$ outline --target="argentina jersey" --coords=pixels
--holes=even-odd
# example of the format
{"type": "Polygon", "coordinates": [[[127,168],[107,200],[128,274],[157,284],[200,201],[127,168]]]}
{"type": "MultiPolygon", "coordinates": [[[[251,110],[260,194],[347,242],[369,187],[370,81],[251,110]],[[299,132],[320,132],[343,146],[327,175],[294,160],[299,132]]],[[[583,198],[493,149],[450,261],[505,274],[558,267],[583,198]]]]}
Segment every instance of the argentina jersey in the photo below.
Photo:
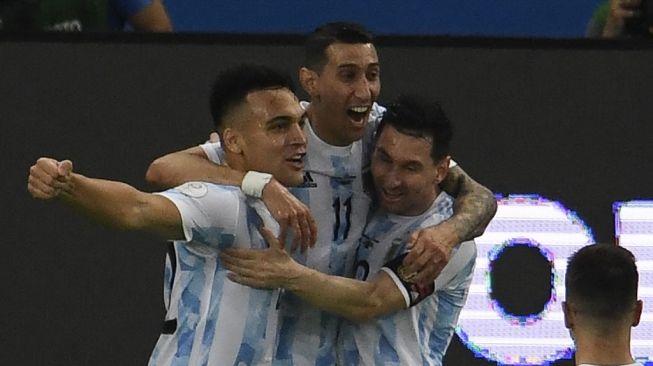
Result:
{"type": "MultiPolygon", "coordinates": [[[[449,262],[436,279],[434,285],[434,292],[413,306],[371,321],[357,324],[343,321],[338,342],[339,365],[441,365],[443,356],[453,334],[461,309],[464,304],[472,277],[476,254],[476,248],[473,240],[461,244],[454,250],[449,262]]],[[[366,280],[374,277],[380,270],[388,273],[405,296],[407,307],[411,302],[411,296],[393,270],[389,269],[385,264],[406,253],[406,242],[410,234],[417,230],[438,224],[451,216],[453,212],[453,198],[442,191],[427,211],[420,215],[411,217],[395,215],[378,210],[370,218],[356,252],[355,270],[357,279],[366,280]]]]}
{"type": "Polygon", "coordinates": [[[253,289],[232,282],[226,278],[227,272],[220,263],[217,254],[220,249],[235,247],[254,248],[268,247],[257,229],[261,222],[277,234],[279,227],[260,200],[246,198],[238,188],[198,182],[191,182],[159,194],[171,200],[177,207],[181,215],[186,242],[175,241],[166,261],[166,319],[163,331],[150,358],[149,365],[270,365],[272,361],[272,352],[276,337],[278,291],[253,289]]]}
{"type": "MultiPolygon", "coordinates": [[[[343,276],[350,276],[352,269],[354,251],[364,228],[371,200],[364,190],[362,174],[368,167],[373,135],[381,115],[385,109],[375,103],[370,114],[368,129],[364,138],[348,146],[332,146],[321,140],[315,133],[308,122],[304,128],[307,140],[307,154],[305,158],[305,175],[303,185],[289,189],[298,199],[308,206],[317,223],[318,233],[316,246],[308,250],[306,254],[292,253],[295,260],[307,266],[325,273],[343,276]]],[[[274,364],[283,366],[326,365],[331,366],[336,363],[335,346],[339,323],[339,318],[329,313],[320,311],[304,302],[289,292],[284,292],[281,298],[278,342],[274,356],[274,364]]],[[[201,146],[210,161],[220,164],[223,160],[223,153],[219,143],[208,143],[201,146]]],[[[305,110],[308,106],[308,102],[300,103],[305,110]]]]}
{"type": "MultiPolygon", "coordinates": [[[[308,206],[317,223],[318,233],[316,246],[308,250],[305,255],[292,253],[295,260],[309,267],[331,275],[350,276],[352,269],[354,251],[365,224],[371,201],[364,189],[362,172],[367,168],[371,135],[376,127],[382,108],[375,104],[369,122],[366,137],[347,146],[333,146],[320,139],[313,130],[310,123],[306,123],[304,129],[307,140],[307,154],[305,160],[305,177],[303,186],[290,189],[292,193],[308,206]]],[[[290,292],[284,292],[281,299],[279,340],[275,356],[275,365],[334,365],[336,361],[335,347],[340,318],[330,313],[321,311],[302,301],[290,292]]],[[[302,107],[307,108],[308,104],[302,101],[302,107]]]]}

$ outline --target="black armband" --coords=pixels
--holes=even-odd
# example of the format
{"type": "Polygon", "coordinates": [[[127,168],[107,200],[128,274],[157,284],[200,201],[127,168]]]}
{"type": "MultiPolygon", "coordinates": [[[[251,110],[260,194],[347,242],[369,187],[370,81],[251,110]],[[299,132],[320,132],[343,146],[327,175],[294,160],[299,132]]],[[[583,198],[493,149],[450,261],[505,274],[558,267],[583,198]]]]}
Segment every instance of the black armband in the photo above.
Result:
{"type": "Polygon", "coordinates": [[[425,286],[422,286],[413,282],[416,273],[406,273],[406,271],[402,264],[403,260],[408,253],[405,253],[395,258],[384,265],[383,268],[389,270],[395,276],[395,283],[397,278],[405,290],[401,293],[407,294],[409,302],[409,308],[417,304],[434,292],[434,283],[432,282],[425,286]]]}

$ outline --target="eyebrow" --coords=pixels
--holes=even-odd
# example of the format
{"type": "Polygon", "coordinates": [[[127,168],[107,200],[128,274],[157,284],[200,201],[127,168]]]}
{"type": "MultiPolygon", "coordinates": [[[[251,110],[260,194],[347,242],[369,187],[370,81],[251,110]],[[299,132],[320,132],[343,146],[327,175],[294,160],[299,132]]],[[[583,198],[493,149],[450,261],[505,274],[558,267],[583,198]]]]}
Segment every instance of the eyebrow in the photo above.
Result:
{"type": "Polygon", "coordinates": [[[378,146],[377,144],[376,151],[389,158],[391,158],[390,154],[381,146],[378,146]]]}
{"type": "MultiPolygon", "coordinates": [[[[267,126],[273,123],[279,122],[283,122],[292,123],[294,120],[294,118],[288,115],[278,115],[266,121],[265,124],[267,126]]],[[[300,123],[303,119],[307,119],[308,115],[306,111],[304,111],[299,118],[300,123]]]]}
{"type": "MultiPolygon", "coordinates": [[[[361,68],[358,64],[351,62],[347,62],[349,63],[344,63],[337,66],[338,69],[351,68],[361,68]]],[[[370,67],[375,67],[380,68],[380,63],[378,62],[374,62],[376,63],[371,63],[365,67],[362,68],[364,69],[370,67]]]]}

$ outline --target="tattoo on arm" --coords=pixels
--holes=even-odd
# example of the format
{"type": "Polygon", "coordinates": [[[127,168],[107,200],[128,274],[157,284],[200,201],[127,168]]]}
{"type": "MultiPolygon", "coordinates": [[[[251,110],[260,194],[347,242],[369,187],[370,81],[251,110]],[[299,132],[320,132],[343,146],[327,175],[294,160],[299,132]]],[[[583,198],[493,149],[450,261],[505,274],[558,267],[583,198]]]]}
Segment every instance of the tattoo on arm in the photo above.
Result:
{"type": "Polygon", "coordinates": [[[452,226],[459,238],[463,241],[470,240],[483,234],[484,231],[496,212],[497,206],[496,200],[492,192],[487,188],[475,181],[458,166],[450,169],[448,175],[440,185],[442,189],[455,198],[454,209],[454,215],[448,221],[452,226]]]}

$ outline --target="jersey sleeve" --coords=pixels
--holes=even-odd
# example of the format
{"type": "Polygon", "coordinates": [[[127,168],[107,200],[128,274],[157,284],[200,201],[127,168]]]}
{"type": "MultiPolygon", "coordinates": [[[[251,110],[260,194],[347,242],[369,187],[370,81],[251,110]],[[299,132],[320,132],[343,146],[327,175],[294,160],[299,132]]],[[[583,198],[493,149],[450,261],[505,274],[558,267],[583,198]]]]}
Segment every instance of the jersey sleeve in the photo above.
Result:
{"type": "Polygon", "coordinates": [[[405,253],[395,258],[384,265],[381,270],[390,276],[393,281],[404,297],[406,308],[414,306],[433,293],[435,288],[435,284],[431,283],[425,286],[420,285],[412,282],[412,278],[414,275],[406,273],[402,264],[403,261],[407,254],[405,253]]]}
{"type": "Polygon", "coordinates": [[[211,162],[221,165],[225,162],[224,151],[221,146],[220,142],[208,142],[200,145],[200,146],[211,162]]]}
{"type": "Polygon", "coordinates": [[[371,162],[371,157],[374,149],[375,143],[375,137],[376,131],[380,123],[382,117],[386,109],[378,104],[374,103],[371,110],[368,120],[368,125],[364,135],[362,139],[363,145],[363,163],[362,168],[364,173],[369,170],[371,162]]]}
{"type": "Polygon", "coordinates": [[[186,241],[204,244],[219,249],[228,248],[233,244],[240,210],[243,201],[239,197],[237,188],[219,186],[202,182],[190,182],[175,188],[159,193],[173,202],[181,215],[184,234],[186,241]]]}

